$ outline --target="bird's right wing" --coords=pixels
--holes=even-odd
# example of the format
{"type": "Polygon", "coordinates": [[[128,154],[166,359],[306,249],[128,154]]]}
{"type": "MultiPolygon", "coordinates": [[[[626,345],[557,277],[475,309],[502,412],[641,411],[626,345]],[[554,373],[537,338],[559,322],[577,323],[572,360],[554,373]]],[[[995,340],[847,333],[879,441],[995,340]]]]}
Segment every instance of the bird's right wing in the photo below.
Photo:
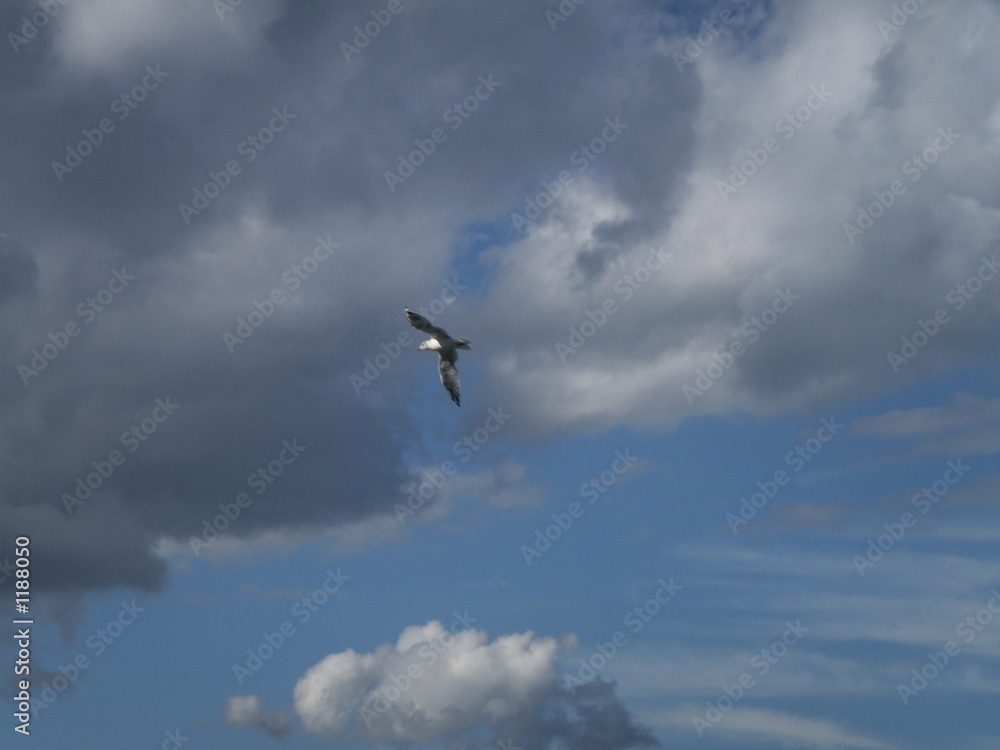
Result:
{"type": "Polygon", "coordinates": [[[441,328],[435,326],[426,318],[418,313],[416,313],[404,308],[409,323],[415,328],[425,333],[438,340],[446,340],[450,338],[446,331],[441,328]]]}

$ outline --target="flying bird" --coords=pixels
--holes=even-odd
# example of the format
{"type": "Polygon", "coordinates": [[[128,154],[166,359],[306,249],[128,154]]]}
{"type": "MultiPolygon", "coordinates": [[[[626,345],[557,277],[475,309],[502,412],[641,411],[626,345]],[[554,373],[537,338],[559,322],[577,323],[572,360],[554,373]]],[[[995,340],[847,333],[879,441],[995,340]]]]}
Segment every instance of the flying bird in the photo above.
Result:
{"type": "Polygon", "coordinates": [[[454,364],[458,358],[457,349],[471,349],[468,339],[454,339],[443,329],[435,326],[423,316],[404,308],[409,323],[415,328],[433,337],[419,345],[419,350],[428,350],[437,351],[439,355],[439,371],[441,382],[455,403],[460,406],[460,378],[454,364]]]}

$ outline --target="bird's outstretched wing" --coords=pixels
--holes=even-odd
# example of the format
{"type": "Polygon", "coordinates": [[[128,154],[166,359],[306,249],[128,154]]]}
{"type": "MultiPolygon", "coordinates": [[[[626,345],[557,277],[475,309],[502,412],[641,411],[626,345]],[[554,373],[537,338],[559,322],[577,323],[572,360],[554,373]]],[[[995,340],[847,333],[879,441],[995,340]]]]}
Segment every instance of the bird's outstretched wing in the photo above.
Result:
{"type": "Polygon", "coordinates": [[[446,340],[450,338],[445,330],[435,326],[426,318],[418,313],[416,313],[404,308],[409,323],[415,328],[425,333],[438,340],[446,340]]]}
{"type": "Polygon", "coordinates": [[[441,381],[455,403],[460,406],[460,381],[458,372],[452,361],[442,356],[439,362],[439,370],[441,381]]]}

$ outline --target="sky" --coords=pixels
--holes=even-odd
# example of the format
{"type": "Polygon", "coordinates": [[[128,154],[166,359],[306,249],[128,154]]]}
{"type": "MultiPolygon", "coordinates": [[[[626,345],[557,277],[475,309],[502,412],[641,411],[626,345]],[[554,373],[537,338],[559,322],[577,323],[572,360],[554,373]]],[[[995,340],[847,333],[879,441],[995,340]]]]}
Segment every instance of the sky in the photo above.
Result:
{"type": "Polygon", "coordinates": [[[986,0],[436,2],[425,0],[325,3],[294,0],[0,0],[0,586],[3,602],[4,747],[97,749],[437,748],[511,750],[700,749],[988,750],[1000,747],[1000,569],[996,534],[1000,492],[1000,78],[1000,6],[986,0]],[[460,357],[461,407],[452,403],[404,307],[472,343],[460,357]]]}

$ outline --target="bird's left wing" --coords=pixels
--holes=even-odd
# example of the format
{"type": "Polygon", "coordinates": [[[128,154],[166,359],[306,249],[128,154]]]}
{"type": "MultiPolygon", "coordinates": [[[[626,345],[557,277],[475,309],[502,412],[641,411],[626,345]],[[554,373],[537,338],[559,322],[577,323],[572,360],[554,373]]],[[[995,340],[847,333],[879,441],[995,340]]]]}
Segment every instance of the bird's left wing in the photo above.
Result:
{"type": "Polygon", "coordinates": [[[455,403],[460,406],[460,381],[458,372],[453,362],[441,356],[439,363],[439,370],[441,381],[455,403]]]}

